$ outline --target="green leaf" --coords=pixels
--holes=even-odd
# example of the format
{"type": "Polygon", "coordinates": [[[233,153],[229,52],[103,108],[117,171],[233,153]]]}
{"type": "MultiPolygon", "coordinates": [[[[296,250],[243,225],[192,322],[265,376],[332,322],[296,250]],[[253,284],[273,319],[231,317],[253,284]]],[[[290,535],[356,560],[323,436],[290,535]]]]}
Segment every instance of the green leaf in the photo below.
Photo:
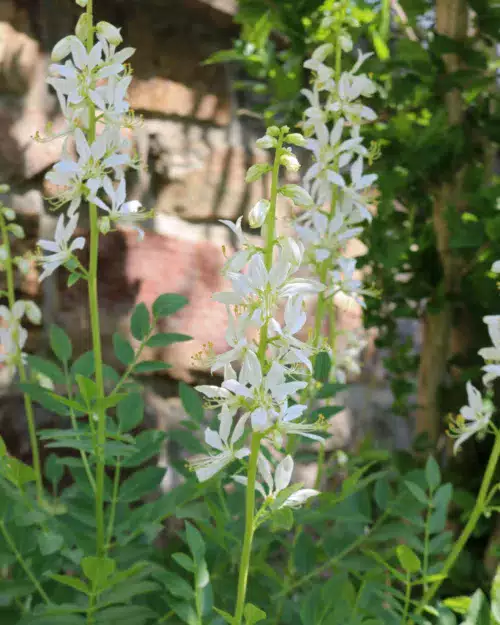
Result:
{"type": "Polygon", "coordinates": [[[194,592],[190,584],[179,575],[169,571],[161,571],[154,574],[154,577],[163,584],[166,590],[172,595],[179,598],[190,599],[194,596],[194,592]]]}
{"type": "Polygon", "coordinates": [[[319,408],[315,409],[310,413],[311,419],[317,419],[322,416],[327,419],[345,410],[345,406],[324,406],[319,408]]]}
{"type": "Polygon", "coordinates": [[[419,501],[424,505],[428,505],[429,501],[427,496],[423,489],[413,482],[409,481],[404,481],[406,486],[415,497],[419,501]]]}
{"type": "Polygon", "coordinates": [[[500,624],[500,564],[497,568],[495,576],[493,580],[491,592],[491,609],[492,615],[496,622],[495,625],[500,624]]]}
{"type": "Polygon", "coordinates": [[[433,491],[440,485],[441,481],[441,474],[439,466],[436,460],[430,455],[427,460],[425,468],[425,472],[426,480],[430,490],[433,491]]]}
{"type": "Polygon", "coordinates": [[[82,559],[81,564],[82,569],[85,575],[92,583],[94,589],[102,589],[105,585],[105,583],[111,575],[115,572],[116,564],[114,560],[107,557],[87,556],[82,559]]]}
{"type": "Polygon", "coordinates": [[[128,605],[126,606],[117,606],[109,607],[101,611],[97,614],[96,625],[125,625],[144,625],[148,623],[158,622],[158,614],[148,607],[137,605],[128,605]]]}
{"type": "Polygon", "coordinates": [[[413,550],[406,545],[402,544],[396,548],[396,554],[401,565],[404,570],[408,573],[415,573],[421,570],[421,564],[420,560],[413,550]]]}
{"type": "Polygon", "coordinates": [[[127,479],[123,483],[120,488],[119,500],[122,502],[132,502],[137,501],[150,492],[157,490],[165,474],[165,469],[150,466],[135,472],[127,479]]]}
{"type": "Polygon", "coordinates": [[[478,589],[472,596],[467,613],[466,619],[464,625],[490,625],[491,623],[490,617],[491,611],[486,597],[482,590],[478,589]]]}
{"type": "Polygon", "coordinates": [[[326,383],[328,379],[331,367],[331,358],[327,352],[324,351],[317,354],[314,361],[314,378],[319,381],[326,383]]]}
{"type": "Polygon", "coordinates": [[[266,613],[256,606],[250,603],[247,603],[244,609],[245,625],[253,625],[265,619],[266,617],[266,613]]]}
{"type": "Polygon", "coordinates": [[[294,520],[292,510],[288,507],[283,507],[273,512],[271,518],[271,531],[275,532],[284,531],[289,531],[293,526],[294,520]]]}
{"type": "Polygon", "coordinates": [[[45,359],[34,355],[28,354],[27,358],[28,366],[32,369],[47,377],[56,384],[65,384],[65,377],[63,372],[60,367],[51,361],[45,359]]]}
{"type": "Polygon", "coordinates": [[[120,429],[123,433],[131,430],[137,426],[143,421],[144,415],[144,401],[140,393],[131,393],[117,405],[117,413],[120,429]]]}
{"type": "Polygon", "coordinates": [[[81,375],[77,374],[75,377],[80,393],[84,400],[87,407],[91,406],[96,398],[98,397],[98,393],[97,384],[91,379],[81,375]]]}
{"type": "Polygon", "coordinates": [[[135,365],[133,369],[134,373],[138,374],[147,373],[166,370],[171,368],[173,365],[160,361],[143,361],[135,365]]]}
{"type": "Polygon", "coordinates": [[[131,319],[131,331],[134,338],[139,341],[142,341],[150,331],[150,317],[149,312],[145,304],[141,302],[134,309],[131,319]]]}
{"type": "Polygon", "coordinates": [[[72,273],[68,276],[67,283],[68,288],[72,287],[75,283],[79,281],[82,276],[81,274],[77,273],[72,273]]]}
{"type": "Polygon", "coordinates": [[[145,345],[148,347],[156,348],[159,347],[166,347],[172,344],[176,343],[189,341],[193,340],[191,336],[179,333],[158,333],[153,336],[149,338],[145,345]]]}
{"type": "Polygon", "coordinates": [[[182,295],[174,293],[167,293],[159,296],[153,304],[152,308],[154,317],[159,318],[169,316],[175,313],[189,303],[186,297],[182,295]]]}
{"type": "Polygon", "coordinates": [[[93,351],[88,351],[83,354],[78,358],[74,361],[71,367],[71,371],[73,375],[79,374],[84,376],[89,377],[93,375],[95,371],[95,364],[93,351]]]}
{"type": "Polygon", "coordinates": [[[172,555],[173,560],[180,566],[189,572],[193,573],[196,569],[195,565],[192,559],[186,554],[178,552],[172,555]]]}
{"type": "Polygon", "coordinates": [[[63,545],[64,541],[62,536],[49,531],[50,532],[40,532],[37,537],[40,551],[43,556],[47,556],[55,553],[59,551],[63,545]]]}
{"type": "Polygon", "coordinates": [[[199,423],[203,421],[204,417],[204,410],[201,395],[192,387],[183,382],[179,382],[179,393],[182,404],[187,414],[199,423]]]}
{"type": "Polygon", "coordinates": [[[329,398],[333,397],[337,394],[347,389],[347,385],[340,383],[327,383],[322,386],[320,390],[316,394],[316,398],[321,399],[329,398]]]}
{"type": "Polygon", "coordinates": [[[53,574],[49,576],[54,580],[62,584],[70,587],[74,589],[87,595],[90,594],[91,589],[85,582],[80,579],[76,577],[65,575],[53,574]]]}
{"type": "Polygon", "coordinates": [[[45,462],[45,474],[48,479],[57,486],[63,476],[64,472],[64,466],[58,462],[58,456],[54,454],[49,454],[45,462]]]}
{"type": "Polygon", "coordinates": [[[20,487],[27,483],[35,481],[36,477],[36,473],[33,468],[14,457],[10,456],[4,462],[4,467],[3,469],[5,477],[8,479],[14,484],[20,487]]]}
{"type": "Polygon", "coordinates": [[[200,621],[193,606],[191,604],[174,601],[170,601],[170,606],[172,609],[181,620],[188,625],[199,625],[200,621]]]}
{"type": "Polygon", "coordinates": [[[58,326],[53,324],[51,325],[49,333],[50,337],[50,346],[55,355],[61,362],[66,363],[71,359],[72,353],[72,347],[71,340],[63,329],[58,326]]]}
{"type": "Polygon", "coordinates": [[[128,341],[124,338],[118,333],[114,333],[112,338],[113,342],[113,346],[114,352],[117,358],[123,365],[128,366],[134,359],[135,354],[134,350],[128,341]]]}
{"type": "Polygon", "coordinates": [[[218,608],[214,607],[214,611],[218,614],[230,625],[235,625],[235,620],[233,616],[227,612],[224,611],[218,608]]]}
{"type": "Polygon", "coordinates": [[[33,585],[29,582],[25,581],[17,581],[0,579],[0,596],[2,599],[2,605],[4,600],[10,603],[10,600],[26,596],[33,593],[34,589],[33,585]]]}
{"type": "Polygon", "coordinates": [[[192,555],[194,560],[198,564],[202,560],[205,554],[205,544],[203,540],[202,536],[198,530],[194,526],[187,521],[185,525],[186,531],[186,539],[192,555]]]}
{"type": "Polygon", "coordinates": [[[254,182],[261,178],[265,174],[271,171],[272,167],[267,163],[258,163],[251,166],[246,173],[245,182],[249,183],[254,182]]]}

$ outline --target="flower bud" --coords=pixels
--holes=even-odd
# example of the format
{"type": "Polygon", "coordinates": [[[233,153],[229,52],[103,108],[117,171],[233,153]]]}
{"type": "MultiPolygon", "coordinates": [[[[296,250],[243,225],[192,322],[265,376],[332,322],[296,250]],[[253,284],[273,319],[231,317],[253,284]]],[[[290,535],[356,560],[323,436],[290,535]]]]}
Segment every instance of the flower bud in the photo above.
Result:
{"type": "Polygon", "coordinates": [[[74,38],[74,35],[69,35],[60,40],[54,47],[51,54],[51,60],[54,62],[58,62],[62,60],[68,56],[71,52],[71,43],[74,38]]]}
{"type": "Polygon", "coordinates": [[[38,372],[35,372],[35,377],[41,387],[46,389],[49,390],[53,391],[55,387],[53,382],[49,377],[42,374],[38,372]]]}
{"type": "Polygon", "coordinates": [[[322,63],[332,52],[334,48],[333,44],[329,43],[326,43],[321,45],[313,52],[312,57],[316,61],[322,63]]]}
{"type": "Polygon", "coordinates": [[[8,256],[7,250],[5,246],[1,245],[3,246],[0,246],[0,262],[7,260],[8,256]]]}
{"type": "Polygon", "coordinates": [[[264,223],[270,207],[270,201],[263,199],[256,203],[250,211],[248,219],[249,223],[252,228],[257,228],[261,227],[264,223]]]}
{"type": "Polygon", "coordinates": [[[1,184],[0,187],[0,194],[7,194],[10,190],[10,186],[6,184],[1,184]]]}
{"type": "Polygon", "coordinates": [[[6,207],[4,207],[3,210],[3,214],[5,218],[9,221],[13,221],[15,218],[15,212],[12,208],[6,207]]]}
{"type": "Polygon", "coordinates": [[[82,13],[79,19],[75,28],[75,33],[78,38],[85,44],[90,24],[89,19],[89,15],[86,13],[82,13]]]}
{"type": "Polygon", "coordinates": [[[21,257],[16,257],[14,260],[20,272],[24,275],[25,275],[29,272],[30,266],[30,262],[27,258],[21,257]]]}
{"type": "Polygon", "coordinates": [[[269,149],[275,147],[277,144],[277,140],[273,137],[270,136],[266,134],[266,135],[260,138],[256,141],[256,146],[262,149],[269,149]]]}
{"type": "Polygon", "coordinates": [[[280,131],[280,129],[276,126],[271,126],[266,130],[266,134],[271,136],[274,137],[279,135],[280,131]]]}
{"type": "Polygon", "coordinates": [[[103,37],[111,44],[116,46],[120,44],[123,40],[119,29],[108,22],[102,21],[97,24],[96,29],[97,34],[103,37]]]}
{"type": "Polygon", "coordinates": [[[304,189],[298,185],[294,184],[288,184],[290,185],[285,185],[279,189],[279,193],[284,196],[289,198],[298,206],[308,207],[313,205],[313,201],[309,193],[304,189]]]}
{"type": "Polygon", "coordinates": [[[111,226],[109,217],[103,217],[99,219],[99,230],[101,234],[106,235],[110,230],[111,226]]]}
{"type": "Polygon", "coordinates": [[[500,260],[498,260],[494,262],[491,268],[491,271],[495,273],[500,273],[500,260]]]}
{"type": "Polygon", "coordinates": [[[75,0],[76,4],[83,8],[86,8],[88,1],[89,0],[75,0]]]}
{"type": "Polygon", "coordinates": [[[41,323],[42,316],[40,308],[33,301],[27,300],[25,307],[25,313],[28,318],[30,322],[37,325],[41,323]]]}
{"type": "Polygon", "coordinates": [[[299,133],[292,133],[288,135],[287,136],[285,140],[286,142],[300,147],[304,147],[306,145],[307,141],[303,135],[299,133]]]}
{"type": "Polygon", "coordinates": [[[297,172],[300,168],[300,164],[297,158],[291,153],[286,153],[281,156],[280,160],[280,164],[284,166],[287,170],[293,172],[297,172]]]}
{"type": "Polygon", "coordinates": [[[256,181],[261,178],[264,174],[268,172],[272,169],[270,165],[266,163],[258,163],[251,166],[247,172],[245,179],[247,183],[256,181]]]}
{"type": "Polygon", "coordinates": [[[345,33],[339,36],[339,43],[342,50],[343,51],[347,53],[351,51],[353,47],[353,43],[351,38],[349,34],[345,33]]]}
{"type": "Polygon", "coordinates": [[[16,238],[22,239],[26,236],[25,235],[23,228],[19,225],[14,223],[10,224],[9,224],[8,228],[16,238]]]}

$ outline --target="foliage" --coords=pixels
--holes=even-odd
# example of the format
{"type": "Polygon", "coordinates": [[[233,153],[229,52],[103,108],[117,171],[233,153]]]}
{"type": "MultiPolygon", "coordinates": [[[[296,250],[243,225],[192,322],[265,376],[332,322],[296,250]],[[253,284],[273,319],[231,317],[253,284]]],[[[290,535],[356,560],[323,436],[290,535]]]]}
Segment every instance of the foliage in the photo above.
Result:
{"type": "MultiPolygon", "coordinates": [[[[164,470],[155,465],[167,435],[145,427],[141,375],[166,370],[170,365],[158,360],[143,360],[145,347],[164,347],[191,338],[179,333],[161,332],[159,321],[178,312],[188,303],[180,293],[161,294],[150,308],[139,302],[130,315],[130,340],[117,332],[112,340],[119,371],[102,362],[97,289],[98,238],[117,224],[131,225],[150,214],[135,202],[127,202],[123,166],[139,166],[120,139],[120,128],[134,125],[124,97],[131,73],[124,64],[133,51],[120,49],[121,31],[107,22],[93,23],[92,0],[76,0],[86,8],[73,34],[59,42],[53,51],[52,79],[79,160],[72,160],[67,151],[48,177],[61,188],[58,207],[70,203],[67,215],[60,215],[54,241],[40,241],[42,280],[61,266],[69,272],[69,287],[78,280],[87,281],[93,350],[78,356],[65,329],[53,325],[48,333],[51,353],[45,357],[22,353],[27,338],[24,322],[40,323],[40,311],[31,302],[15,301],[14,272],[25,268],[24,259],[12,256],[11,240],[24,236],[14,212],[0,204],[1,261],[8,289],[3,293],[2,362],[16,372],[23,392],[33,463],[28,466],[10,453],[0,437],[0,621],[5,625],[489,625],[500,622],[500,572],[479,590],[473,577],[457,597],[454,575],[467,567],[466,543],[498,509],[500,432],[494,422],[492,380],[500,376],[500,317],[487,317],[492,346],[478,353],[486,361],[483,393],[467,382],[468,402],[450,428],[459,446],[472,435],[494,440],[476,497],[469,499],[446,478],[435,456],[422,457],[415,449],[393,453],[375,450],[365,443],[353,457],[324,451],[325,421],[337,415],[336,395],[343,390],[334,329],[325,340],[318,322],[310,342],[294,336],[305,325],[304,296],[319,293],[319,310],[330,309],[337,289],[352,295],[368,292],[353,278],[339,241],[318,246],[276,233],[276,200],[281,193],[329,232],[341,206],[346,223],[360,223],[367,197],[362,192],[374,179],[363,175],[363,159],[377,161],[381,194],[375,221],[365,239],[370,242],[366,263],[371,265],[374,284],[384,289],[378,303],[369,304],[368,318],[381,326],[383,340],[392,340],[391,319],[416,313],[412,302],[444,298],[440,273],[427,280],[425,254],[437,256],[430,221],[431,181],[437,186],[467,165],[463,187],[468,205],[463,212],[449,211],[452,245],[471,267],[462,277],[469,296],[487,309],[494,302],[488,279],[497,250],[494,207],[495,179],[486,188],[480,165],[483,136],[495,139],[494,94],[480,42],[488,44],[495,35],[496,8],[476,1],[477,22],[481,28],[472,46],[422,32],[420,19],[429,4],[423,1],[407,7],[408,27],[418,32],[420,42],[398,36],[389,42],[388,4],[242,1],[240,19],[244,28],[234,51],[222,51],[212,61],[243,60],[250,75],[261,82],[252,89],[268,95],[262,102],[267,116],[294,119],[302,111],[303,61],[316,73],[313,88],[328,93],[310,108],[302,129],[327,149],[342,141],[342,129],[346,119],[353,133],[343,165],[336,155],[323,163],[322,152],[307,173],[314,179],[310,193],[296,184],[280,185],[280,167],[296,173],[300,164],[291,147],[307,145],[305,137],[287,126],[269,126],[258,146],[275,151],[272,166],[266,163],[251,167],[246,181],[272,174],[270,199],[262,198],[249,214],[250,227],[262,229],[264,243],[258,245],[243,233],[241,222],[229,223],[242,246],[223,268],[234,290],[217,294],[216,299],[236,309],[229,313],[228,351],[223,354],[205,354],[212,368],[225,370],[223,386],[199,386],[200,393],[182,382],[178,388],[186,418],[171,436],[191,457],[191,468],[177,457],[171,467],[183,478],[183,484],[162,493],[164,470]],[[372,95],[371,80],[349,68],[343,73],[341,53],[351,50],[350,29],[373,44],[379,59],[372,59],[372,69],[386,83],[377,105],[382,118],[367,131],[375,142],[369,151],[361,145],[358,95],[372,95]],[[447,127],[441,93],[464,84],[468,116],[462,128],[447,127]],[[83,206],[90,212],[90,264],[84,268],[77,253],[87,242],[82,236],[70,242],[83,206]],[[295,461],[317,461],[318,473],[312,490],[290,483],[295,461]],[[467,61],[465,74],[461,71],[444,78],[442,55],[454,51],[467,61]],[[37,430],[34,403],[56,416],[57,427],[37,430]],[[317,200],[319,174],[309,174],[321,162],[327,174],[328,201],[317,200]],[[340,80],[364,87],[346,103],[341,97],[340,80]],[[297,277],[302,260],[317,277],[297,277]],[[324,134],[316,119],[341,131],[324,134]],[[452,525],[461,514],[468,516],[460,532],[452,525]],[[332,50],[335,52],[335,71],[324,63],[332,50]],[[247,329],[259,329],[258,340],[247,341],[247,329]],[[213,450],[204,456],[199,433],[213,450]],[[283,325],[278,321],[277,304],[284,303],[283,325]],[[50,452],[41,466],[39,446],[50,452]],[[403,283],[397,277],[404,270],[412,275],[403,283]],[[297,434],[310,440],[298,449],[297,434]]],[[[398,407],[405,407],[413,356],[405,348],[391,358],[398,407]]]]}

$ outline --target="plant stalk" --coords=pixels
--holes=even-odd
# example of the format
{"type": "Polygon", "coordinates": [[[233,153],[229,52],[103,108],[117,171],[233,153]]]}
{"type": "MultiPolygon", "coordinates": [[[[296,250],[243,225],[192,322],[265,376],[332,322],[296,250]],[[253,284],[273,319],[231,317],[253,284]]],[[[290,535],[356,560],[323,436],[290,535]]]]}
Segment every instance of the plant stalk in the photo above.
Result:
{"type": "Polygon", "coordinates": [[[423,596],[416,609],[416,615],[420,615],[436,594],[442,583],[448,576],[450,572],[477,524],[486,507],[490,488],[500,456],[500,432],[496,432],[495,440],[476,501],[475,505],[463,530],[445,561],[440,573],[441,578],[433,583],[423,596]]]}
{"type": "MultiPolygon", "coordinates": [[[[33,467],[35,474],[35,484],[38,503],[43,500],[43,483],[39,450],[33,406],[31,399],[27,393],[23,393],[24,404],[27,420],[33,467]]],[[[9,236],[4,217],[0,213],[0,224],[3,242],[6,252],[6,258],[4,262],[6,275],[8,303],[9,308],[12,312],[15,302],[14,274],[9,236]]],[[[23,383],[27,382],[27,376],[19,346],[17,346],[17,362],[20,380],[23,383]]]]}
{"type": "MultiPolygon", "coordinates": [[[[89,202],[90,232],[90,255],[88,277],[88,296],[93,350],[95,366],[95,377],[99,400],[104,399],[104,391],[101,342],[97,286],[98,255],[99,235],[97,206],[89,202]]],[[[104,488],[105,466],[104,450],[106,437],[105,411],[99,407],[97,414],[96,475],[95,481],[96,485],[95,505],[96,525],[96,554],[101,557],[105,555],[106,548],[105,540],[104,503],[104,488]]],[[[93,11],[93,0],[88,0],[87,9],[88,23],[87,46],[87,52],[91,51],[94,40],[93,11]]],[[[89,103],[89,126],[87,137],[90,146],[96,140],[96,119],[94,105],[89,103]]],[[[88,415],[91,420],[94,415],[88,415]]]]}
{"type": "MultiPolygon", "coordinates": [[[[237,597],[235,612],[234,625],[241,625],[244,611],[254,529],[255,503],[255,486],[257,474],[257,462],[260,451],[261,434],[253,432],[251,442],[251,450],[248,469],[248,480],[246,490],[245,519],[245,530],[239,574],[237,597]]],[[[276,204],[278,189],[280,160],[283,142],[283,132],[281,132],[277,144],[272,173],[270,206],[265,223],[265,243],[264,260],[267,271],[271,269],[273,258],[274,242],[276,234],[276,204]]],[[[266,352],[268,344],[268,320],[266,319],[260,331],[258,355],[260,364],[263,371],[266,361],[266,352]]]]}

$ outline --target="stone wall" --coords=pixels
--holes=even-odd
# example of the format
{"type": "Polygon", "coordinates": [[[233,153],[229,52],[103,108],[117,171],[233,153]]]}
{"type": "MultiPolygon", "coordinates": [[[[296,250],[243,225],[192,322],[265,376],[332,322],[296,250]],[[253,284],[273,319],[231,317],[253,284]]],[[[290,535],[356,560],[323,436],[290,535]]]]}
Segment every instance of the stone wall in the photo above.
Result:
{"type": "MultiPolygon", "coordinates": [[[[263,184],[245,185],[245,169],[266,156],[252,147],[263,130],[255,119],[239,117],[232,85],[232,66],[201,64],[212,52],[229,47],[238,31],[232,20],[236,2],[228,0],[98,0],[95,17],[121,25],[125,43],[138,49],[132,60],[134,78],[130,93],[131,105],[144,120],[135,132],[135,145],[146,167],[130,178],[130,195],[156,211],[143,244],[139,244],[134,233],[121,231],[105,237],[100,256],[100,296],[104,347],[109,348],[111,334],[118,329],[126,329],[128,316],[138,300],[149,304],[162,292],[181,292],[189,298],[190,306],[169,321],[169,329],[193,335],[194,340],[156,355],[174,364],[170,378],[149,386],[150,406],[159,423],[169,424],[178,410],[172,377],[192,381],[199,373],[191,358],[209,340],[221,352],[225,347],[224,334],[226,317],[224,308],[210,299],[211,293],[224,287],[219,272],[223,261],[222,244],[229,253],[234,242],[218,219],[237,219],[265,194],[263,184]]],[[[50,121],[56,129],[62,121],[56,100],[45,84],[48,55],[55,42],[71,31],[80,11],[71,0],[0,0],[0,181],[10,183],[13,192],[6,200],[21,214],[28,231],[28,243],[33,244],[38,236],[49,236],[55,220],[43,199],[53,191],[43,182],[43,175],[59,157],[61,142],[36,143],[32,137],[50,121]]],[[[71,333],[78,352],[89,348],[89,325],[83,302],[85,294],[79,286],[67,291],[63,278],[45,282],[40,289],[34,272],[18,286],[19,291],[41,302],[46,324],[57,321],[71,333]]],[[[336,417],[337,444],[348,445],[359,435],[359,424],[371,420],[367,413],[378,410],[364,384],[356,386],[352,403],[354,412],[336,417]]],[[[338,328],[361,326],[361,315],[359,308],[338,309],[338,328]]],[[[45,333],[32,331],[29,348],[36,351],[45,350],[45,333]]],[[[391,397],[383,396],[383,409],[387,412],[391,397]]],[[[2,434],[7,414],[4,410],[0,420],[2,434]]],[[[384,384],[382,374],[375,385],[384,384]]],[[[108,348],[105,357],[113,361],[108,348]]]]}

